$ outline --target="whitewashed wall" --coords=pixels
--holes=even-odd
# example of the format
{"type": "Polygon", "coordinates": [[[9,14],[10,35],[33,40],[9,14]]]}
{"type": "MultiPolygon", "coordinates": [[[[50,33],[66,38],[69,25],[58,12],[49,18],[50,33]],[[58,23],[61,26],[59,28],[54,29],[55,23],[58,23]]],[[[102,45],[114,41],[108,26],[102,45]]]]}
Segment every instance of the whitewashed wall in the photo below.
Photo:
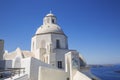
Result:
{"type": "Polygon", "coordinates": [[[60,40],[60,48],[64,49],[68,48],[68,44],[66,36],[61,34],[51,34],[52,44],[53,44],[53,48],[56,48],[56,41],[57,39],[60,40]]]}
{"type": "Polygon", "coordinates": [[[21,62],[22,63],[21,68],[25,68],[25,74],[28,74],[29,79],[30,77],[30,70],[31,58],[24,58],[26,59],[22,59],[21,62]]]}
{"type": "MultiPolygon", "coordinates": [[[[44,40],[45,40],[46,45],[47,44],[50,44],[51,40],[51,34],[47,34],[43,35],[36,35],[32,38],[31,45],[31,51],[33,52],[40,48],[41,48],[41,41],[44,40]],[[34,46],[33,44],[34,42],[34,46]]],[[[47,46],[46,47],[47,49],[47,46]]]]}
{"type": "Polygon", "coordinates": [[[30,80],[38,80],[39,67],[42,66],[43,67],[54,68],[54,67],[39,60],[35,58],[31,58],[30,67],[30,80]]]}
{"type": "MultiPolygon", "coordinates": [[[[53,51],[55,54],[55,61],[54,59],[55,63],[56,67],[57,67],[57,61],[62,61],[62,66],[64,70],[65,68],[65,54],[70,50],[66,49],[54,49],[54,51],[53,51]]],[[[51,62],[52,60],[54,58],[51,58],[51,62]]]]}
{"type": "Polygon", "coordinates": [[[69,78],[68,74],[64,71],[56,69],[54,69],[43,67],[39,67],[39,79],[37,80],[67,80],[67,78],[69,78]]]}

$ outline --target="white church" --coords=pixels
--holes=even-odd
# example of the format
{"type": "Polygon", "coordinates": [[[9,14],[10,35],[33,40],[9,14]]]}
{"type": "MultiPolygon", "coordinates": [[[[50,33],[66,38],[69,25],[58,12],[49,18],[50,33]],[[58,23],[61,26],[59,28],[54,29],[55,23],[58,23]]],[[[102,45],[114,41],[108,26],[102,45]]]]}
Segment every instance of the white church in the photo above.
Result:
{"type": "Polygon", "coordinates": [[[57,19],[55,15],[51,13],[50,13],[46,15],[43,20],[43,24],[39,27],[34,35],[31,40],[31,51],[25,51],[18,48],[14,51],[9,53],[5,51],[4,50],[4,40],[0,40],[0,70],[0,76],[1,76],[0,80],[98,80],[95,76],[90,73],[89,68],[88,68],[84,59],[80,53],[78,51],[74,50],[70,50],[68,47],[68,42],[66,34],[63,31],[57,23],[57,19]],[[7,72],[12,76],[6,77],[2,76],[3,75],[1,74],[6,74],[3,72],[7,72]]]}

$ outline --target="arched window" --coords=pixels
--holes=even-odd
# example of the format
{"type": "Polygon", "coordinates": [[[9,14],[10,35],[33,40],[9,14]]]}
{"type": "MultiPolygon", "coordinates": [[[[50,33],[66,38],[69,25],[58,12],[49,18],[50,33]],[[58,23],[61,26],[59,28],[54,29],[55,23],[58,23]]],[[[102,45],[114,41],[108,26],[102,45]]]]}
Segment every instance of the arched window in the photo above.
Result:
{"type": "Polygon", "coordinates": [[[41,48],[45,48],[46,45],[45,40],[42,40],[41,43],[41,48]]]}
{"type": "Polygon", "coordinates": [[[49,17],[47,20],[47,23],[49,23],[49,17]]]}

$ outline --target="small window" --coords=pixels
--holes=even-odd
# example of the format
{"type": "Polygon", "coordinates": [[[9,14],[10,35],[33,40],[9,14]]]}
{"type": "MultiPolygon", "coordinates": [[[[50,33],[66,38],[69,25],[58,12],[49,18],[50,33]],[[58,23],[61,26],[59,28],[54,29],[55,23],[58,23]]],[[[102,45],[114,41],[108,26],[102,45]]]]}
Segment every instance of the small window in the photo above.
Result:
{"type": "Polygon", "coordinates": [[[56,48],[60,48],[60,40],[56,40],[56,48]]]}
{"type": "Polygon", "coordinates": [[[58,61],[58,68],[62,69],[62,61],[58,61]]]}
{"type": "Polygon", "coordinates": [[[52,23],[55,23],[54,19],[52,19],[52,23]]]}

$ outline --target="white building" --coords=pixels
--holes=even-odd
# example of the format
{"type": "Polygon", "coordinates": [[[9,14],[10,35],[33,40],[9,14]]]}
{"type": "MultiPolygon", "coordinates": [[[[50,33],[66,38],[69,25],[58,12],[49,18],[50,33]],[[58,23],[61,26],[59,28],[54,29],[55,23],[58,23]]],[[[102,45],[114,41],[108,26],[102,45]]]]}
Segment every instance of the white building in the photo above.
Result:
{"type": "Polygon", "coordinates": [[[8,80],[47,80],[92,80],[94,77],[89,72],[88,68],[86,67],[86,63],[84,59],[81,55],[80,53],[75,50],[70,50],[68,47],[68,42],[67,37],[57,23],[57,20],[55,15],[51,13],[50,13],[46,15],[43,20],[43,25],[40,26],[37,30],[35,34],[32,38],[31,43],[31,51],[24,51],[19,49],[21,48],[17,48],[16,51],[14,51],[10,53],[5,52],[3,56],[5,61],[4,63],[5,69],[10,68],[14,69],[21,68],[25,68],[25,72],[18,76],[19,75],[14,75],[12,79],[10,78],[4,80],[8,80]]]}

